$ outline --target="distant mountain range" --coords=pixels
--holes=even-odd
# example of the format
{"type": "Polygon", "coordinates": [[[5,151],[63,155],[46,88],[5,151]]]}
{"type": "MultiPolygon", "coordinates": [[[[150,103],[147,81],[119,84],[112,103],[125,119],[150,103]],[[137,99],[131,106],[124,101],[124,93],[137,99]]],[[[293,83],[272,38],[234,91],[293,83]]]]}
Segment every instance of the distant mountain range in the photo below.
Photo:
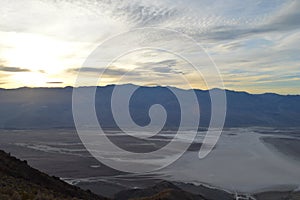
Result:
{"type": "MultiPolygon", "coordinates": [[[[0,128],[4,129],[51,128],[65,128],[74,127],[72,111],[72,87],[64,88],[23,88],[7,90],[5,89],[0,89],[0,128]]],[[[300,95],[281,95],[269,93],[263,94],[251,94],[244,92],[238,92],[226,90],[227,102],[227,114],[225,122],[225,127],[243,127],[254,126],[277,127],[296,127],[300,126],[300,95]]],[[[148,111],[151,105],[156,104],[160,104],[164,106],[168,114],[165,127],[177,127],[180,122],[180,109],[178,101],[168,87],[158,87],[141,87],[135,92],[130,101],[130,112],[133,119],[139,125],[147,125],[150,121],[148,111]]],[[[96,97],[96,109],[99,121],[102,127],[113,128],[117,127],[113,117],[110,104],[112,92],[115,87],[120,87],[121,90],[134,86],[129,84],[117,86],[112,85],[101,87],[97,87],[96,97]]],[[[209,123],[211,115],[211,103],[208,90],[194,90],[198,100],[201,112],[200,127],[207,127],[209,123]]],[[[176,89],[183,93],[189,93],[186,90],[176,89]]],[[[88,89],[88,87],[83,87],[82,90],[88,89]]],[[[194,117],[192,113],[190,117],[194,117]]]]}

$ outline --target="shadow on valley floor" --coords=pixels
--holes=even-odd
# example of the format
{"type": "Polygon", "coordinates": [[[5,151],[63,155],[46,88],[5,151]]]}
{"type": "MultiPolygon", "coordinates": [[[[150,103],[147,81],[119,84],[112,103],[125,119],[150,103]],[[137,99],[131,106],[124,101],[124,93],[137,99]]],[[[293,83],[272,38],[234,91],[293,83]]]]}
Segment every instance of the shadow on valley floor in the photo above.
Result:
{"type": "MultiPolygon", "coordinates": [[[[68,184],[57,177],[52,176],[52,177],[29,166],[26,161],[22,161],[1,150],[0,153],[0,200],[7,200],[72,200],[80,199],[87,200],[100,200],[109,199],[95,194],[88,190],[84,190],[78,187],[68,184]]],[[[243,199],[272,200],[296,200],[300,199],[300,192],[285,191],[283,192],[266,192],[252,195],[255,197],[247,197],[245,194],[240,196],[244,198],[238,198],[233,194],[224,191],[203,186],[196,186],[192,184],[172,183],[165,181],[163,181],[151,187],[140,189],[134,189],[118,192],[113,199],[118,200],[138,199],[143,200],[226,200],[243,199]]]]}

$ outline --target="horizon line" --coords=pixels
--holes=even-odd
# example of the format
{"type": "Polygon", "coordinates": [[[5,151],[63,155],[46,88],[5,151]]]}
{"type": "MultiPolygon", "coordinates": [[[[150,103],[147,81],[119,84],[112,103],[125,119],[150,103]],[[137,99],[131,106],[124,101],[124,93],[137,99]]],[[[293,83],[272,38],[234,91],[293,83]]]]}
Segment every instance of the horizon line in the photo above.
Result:
{"type": "Polygon", "coordinates": [[[101,88],[112,86],[120,86],[131,85],[140,87],[153,88],[157,87],[168,88],[173,88],[186,91],[193,90],[197,91],[202,91],[221,90],[227,91],[229,92],[244,93],[252,95],[265,95],[270,94],[270,95],[289,96],[300,96],[300,94],[282,94],[274,92],[268,92],[258,93],[254,93],[243,90],[235,90],[227,88],[214,88],[206,89],[196,88],[186,89],[178,87],[172,86],[154,85],[156,86],[144,85],[140,85],[129,83],[125,83],[127,84],[108,84],[103,86],[97,85],[99,86],[79,86],[77,87],[73,86],[53,87],[31,87],[27,86],[14,88],[0,88],[0,90],[10,90],[29,89],[59,89],[74,88],[78,88],[97,87],[103,87],[101,88]]]}

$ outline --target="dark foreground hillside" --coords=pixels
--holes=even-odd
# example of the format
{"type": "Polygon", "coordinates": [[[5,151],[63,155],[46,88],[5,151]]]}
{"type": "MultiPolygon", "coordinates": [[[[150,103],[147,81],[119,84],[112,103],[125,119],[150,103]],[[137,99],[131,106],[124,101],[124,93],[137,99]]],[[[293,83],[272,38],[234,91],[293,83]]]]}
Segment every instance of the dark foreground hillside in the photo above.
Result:
{"type": "Polygon", "coordinates": [[[0,150],[0,200],[53,200],[51,199],[60,200],[75,200],[79,199],[94,200],[102,200],[107,199],[91,193],[92,192],[85,191],[75,186],[70,185],[62,181],[55,177],[51,177],[37,170],[32,168],[24,161],[19,160],[0,150]]]}
{"type": "MultiPolygon", "coordinates": [[[[27,165],[26,161],[22,161],[0,150],[0,200],[80,200],[102,200],[109,199],[94,194],[89,191],[84,191],[78,187],[67,184],[56,177],[51,177],[27,165]]],[[[203,186],[198,186],[186,184],[180,186],[169,182],[164,181],[148,188],[127,190],[120,192],[115,195],[115,200],[223,200],[246,199],[253,200],[253,197],[249,198],[244,195],[239,196],[245,198],[237,198],[233,195],[224,191],[203,186]]],[[[300,200],[300,191],[293,192],[266,192],[252,195],[257,200],[300,200]]]]}
{"type": "MultiPolygon", "coordinates": [[[[75,186],[70,185],[60,180],[56,177],[51,177],[29,166],[26,161],[22,161],[0,150],[0,200],[76,200],[80,199],[87,200],[104,200],[105,198],[94,194],[88,191],[85,191],[75,186]]],[[[144,189],[139,189],[124,191],[117,194],[116,193],[115,200],[140,199],[163,200],[172,200],[170,199],[179,200],[208,200],[208,199],[198,194],[194,194],[184,191],[171,183],[163,182],[152,187],[144,189]]]]}
{"type": "Polygon", "coordinates": [[[120,192],[115,195],[115,199],[118,200],[139,199],[142,200],[197,200],[233,200],[234,196],[231,194],[224,191],[205,187],[201,186],[194,188],[196,189],[190,188],[191,192],[187,192],[178,186],[172,183],[166,181],[162,181],[162,182],[150,187],[143,189],[134,189],[120,192]]]}

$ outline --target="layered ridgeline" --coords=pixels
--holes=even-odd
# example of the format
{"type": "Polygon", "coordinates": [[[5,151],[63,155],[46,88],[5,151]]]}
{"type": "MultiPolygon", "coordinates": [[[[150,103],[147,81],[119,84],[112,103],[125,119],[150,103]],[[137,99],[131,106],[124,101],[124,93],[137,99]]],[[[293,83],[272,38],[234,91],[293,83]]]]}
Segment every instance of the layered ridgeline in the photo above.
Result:
{"type": "MultiPolygon", "coordinates": [[[[72,87],[64,88],[23,88],[10,90],[0,89],[0,128],[15,128],[19,129],[26,128],[43,128],[66,127],[74,127],[72,112],[72,87]]],[[[254,126],[287,127],[294,127],[300,125],[300,95],[280,95],[268,93],[266,94],[251,94],[244,92],[226,91],[227,101],[227,113],[225,126],[230,127],[254,126]]],[[[154,104],[160,104],[164,106],[168,114],[166,124],[167,127],[177,127],[180,121],[180,110],[179,103],[174,94],[166,87],[140,87],[131,98],[129,107],[132,118],[138,125],[145,125],[149,123],[150,119],[148,113],[150,106],[154,104]]],[[[99,120],[103,127],[117,127],[111,112],[111,95],[114,87],[120,87],[121,90],[130,87],[134,85],[127,85],[115,86],[111,85],[103,87],[97,87],[96,97],[96,108],[99,120]]],[[[195,90],[198,99],[201,112],[200,126],[208,126],[210,119],[211,104],[209,95],[209,91],[195,90]]],[[[191,91],[176,89],[184,94],[191,91]]],[[[191,110],[194,108],[182,108],[191,110]]],[[[89,88],[80,88],[86,90],[89,88]]],[[[191,111],[191,118],[193,116],[191,111]]]]}

